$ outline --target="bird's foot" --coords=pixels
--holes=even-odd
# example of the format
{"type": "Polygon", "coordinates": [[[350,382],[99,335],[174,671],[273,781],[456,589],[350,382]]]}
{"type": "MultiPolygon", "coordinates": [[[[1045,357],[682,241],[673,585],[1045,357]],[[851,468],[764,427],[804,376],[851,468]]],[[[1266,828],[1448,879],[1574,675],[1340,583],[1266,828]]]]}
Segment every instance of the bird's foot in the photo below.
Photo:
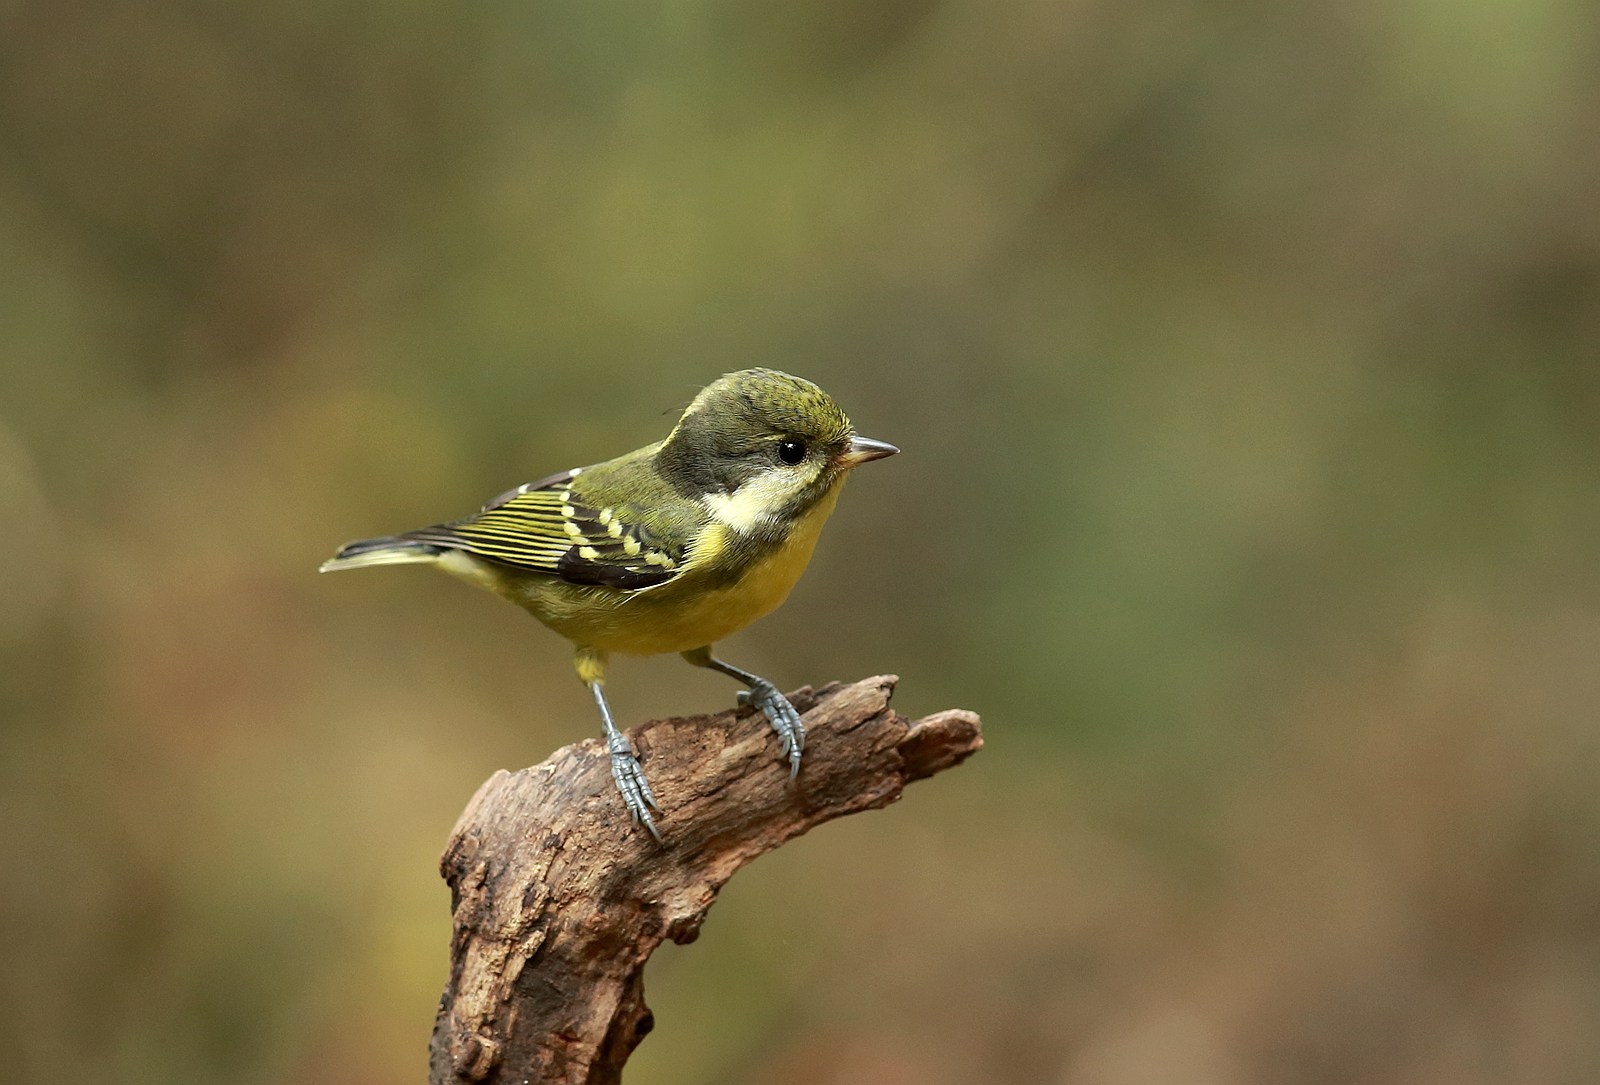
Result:
{"type": "Polygon", "coordinates": [[[764,679],[758,679],[750,684],[750,689],[738,693],[738,704],[743,705],[753,704],[761,710],[780,739],[781,748],[787,753],[791,767],[791,780],[798,774],[805,740],[805,729],[799,713],[775,685],[764,679]]]}
{"type": "Polygon", "coordinates": [[[660,812],[660,808],[627,739],[621,733],[613,731],[607,738],[612,774],[617,788],[635,822],[643,825],[659,843],[662,839],[650,811],[660,812]]]}

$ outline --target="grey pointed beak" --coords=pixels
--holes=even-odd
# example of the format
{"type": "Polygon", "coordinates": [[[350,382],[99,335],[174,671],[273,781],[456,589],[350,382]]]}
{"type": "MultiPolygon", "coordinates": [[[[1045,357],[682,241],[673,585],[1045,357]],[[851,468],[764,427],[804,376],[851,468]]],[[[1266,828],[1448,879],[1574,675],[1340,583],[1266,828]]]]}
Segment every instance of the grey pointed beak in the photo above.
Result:
{"type": "Polygon", "coordinates": [[[852,468],[863,463],[897,454],[900,450],[891,444],[858,436],[853,438],[850,447],[839,460],[845,468],[852,468]]]}

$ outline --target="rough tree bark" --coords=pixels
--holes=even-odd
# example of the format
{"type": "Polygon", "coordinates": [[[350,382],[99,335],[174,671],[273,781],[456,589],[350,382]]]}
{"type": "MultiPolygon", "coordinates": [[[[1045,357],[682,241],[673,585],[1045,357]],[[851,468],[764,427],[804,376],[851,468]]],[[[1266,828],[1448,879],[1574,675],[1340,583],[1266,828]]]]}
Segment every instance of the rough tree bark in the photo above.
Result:
{"type": "Polygon", "coordinates": [[[461,815],[440,864],[452,892],[454,919],[450,971],[429,1049],[432,1085],[472,1083],[618,1083],[624,1062],[654,1023],[643,997],[642,976],[646,961],[662,941],[693,942],[718,891],[740,867],[826,820],[895,802],[906,784],[956,765],[982,746],[979,718],[963,710],[943,711],[911,723],[887,706],[897,678],[882,676],[790,695],[808,728],[804,764],[794,781],[771,731],[749,709],[646,723],[629,733],[665,813],[658,820],[664,845],[630,822],[613,788],[607,755],[597,739],[565,747],[537,766],[514,773],[499,771],[482,786],[461,815]]]}

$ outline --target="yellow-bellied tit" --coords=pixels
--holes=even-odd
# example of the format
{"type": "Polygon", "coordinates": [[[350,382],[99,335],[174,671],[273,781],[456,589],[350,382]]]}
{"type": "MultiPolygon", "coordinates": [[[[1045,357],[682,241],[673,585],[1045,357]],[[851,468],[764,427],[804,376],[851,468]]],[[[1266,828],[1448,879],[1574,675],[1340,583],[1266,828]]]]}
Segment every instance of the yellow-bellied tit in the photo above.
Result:
{"type": "Polygon", "coordinates": [[[573,469],[512,489],[464,519],[344,546],[321,571],[391,564],[430,564],[518,604],[576,646],[576,669],[597,703],[616,784],[633,818],[660,839],[650,810],[660,810],[629,744],[615,727],[603,691],[608,655],[680,652],[689,663],[725,673],[748,686],[738,700],[758,706],[777,733],[795,776],[801,761],[805,733],[798,713],[772,682],[713,657],[712,645],[781,605],[803,571],[850,468],[898,452],[892,445],[858,436],[834,400],[813,383],[778,371],[758,368],[727,374],[700,391],[666,439],[604,463],[573,469]]]}

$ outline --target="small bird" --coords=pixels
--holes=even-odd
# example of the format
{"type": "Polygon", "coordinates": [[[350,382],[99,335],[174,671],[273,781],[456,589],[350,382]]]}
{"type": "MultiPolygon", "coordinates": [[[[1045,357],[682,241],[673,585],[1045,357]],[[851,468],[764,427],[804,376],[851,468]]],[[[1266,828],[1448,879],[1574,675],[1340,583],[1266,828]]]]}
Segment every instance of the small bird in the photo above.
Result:
{"type": "Polygon", "coordinates": [[[713,644],[780,606],[807,565],[849,469],[899,452],[891,444],[860,437],[832,398],[813,383],[773,369],[755,368],[724,375],[697,394],[666,439],[600,464],[572,469],[511,489],[470,517],[394,535],[350,543],[320,567],[322,571],[395,564],[430,564],[518,604],[576,646],[576,670],[597,703],[615,782],[633,819],[661,840],[651,811],[661,812],[630,745],[615,726],[603,690],[609,653],[644,655],[678,652],[690,663],[726,674],[747,686],[738,701],[757,705],[775,730],[795,777],[806,738],[799,714],[773,683],[713,656],[713,644]]]}

